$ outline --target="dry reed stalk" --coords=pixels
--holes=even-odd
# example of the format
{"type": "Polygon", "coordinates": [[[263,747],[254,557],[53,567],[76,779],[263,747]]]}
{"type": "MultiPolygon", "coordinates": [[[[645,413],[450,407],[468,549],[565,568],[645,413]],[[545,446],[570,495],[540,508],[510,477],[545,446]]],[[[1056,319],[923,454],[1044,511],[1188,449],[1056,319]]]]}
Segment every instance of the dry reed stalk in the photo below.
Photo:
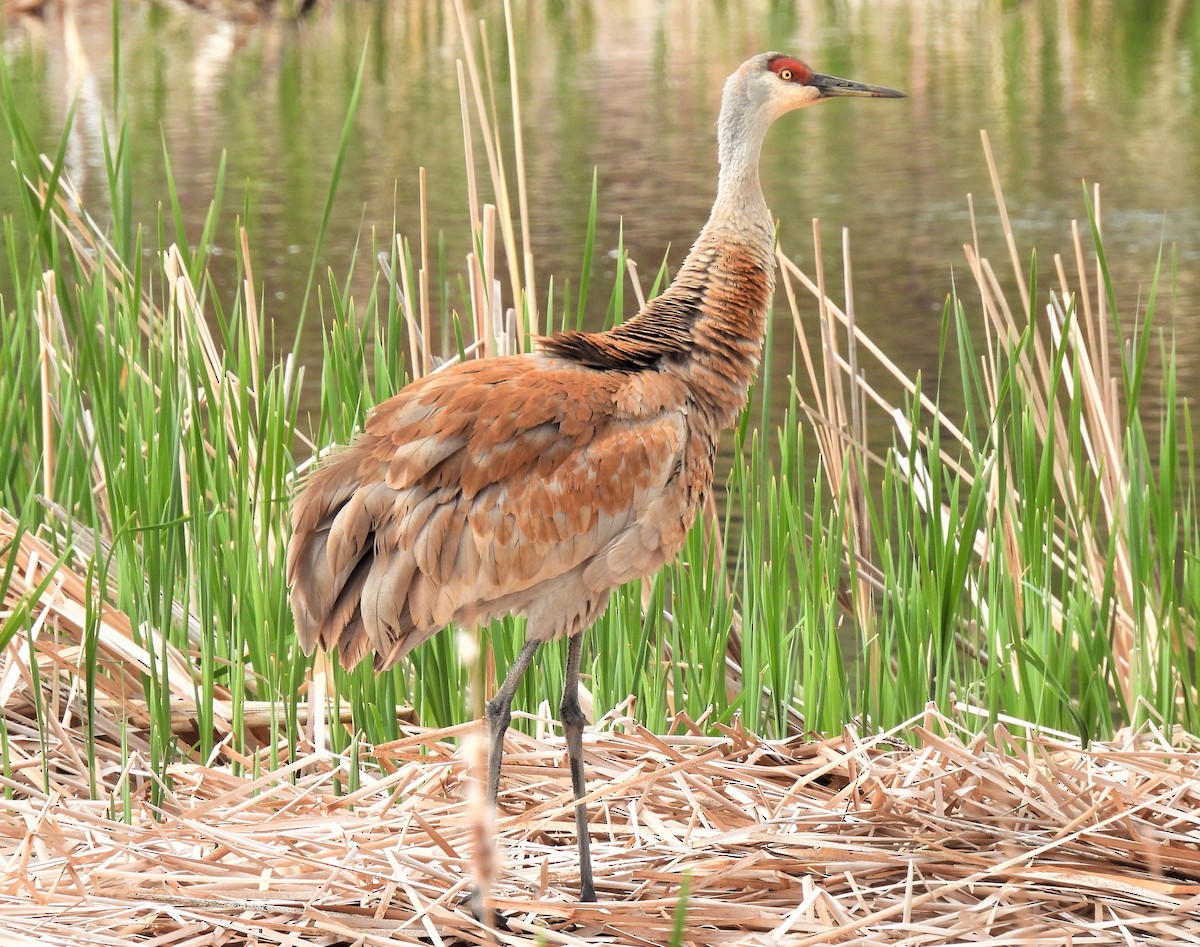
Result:
{"type": "Polygon", "coordinates": [[[45,272],[42,277],[43,288],[37,292],[35,308],[39,332],[39,367],[43,453],[42,462],[43,494],[47,497],[54,496],[55,462],[57,440],[54,429],[56,416],[58,412],[54,393],[57,389],[54,379],[54,367],[57,360],[57,350],[55,325],[61,318],[58,308],[55,279],[52,272],[45,272]]]}
{"type": "Polygon", "coordinates": [[[408,250],[408,242],[398,232],[395,237],[397,267],[400,275],[400,306],[405,326],[408,343],[410,374],[416,378],[423,363],[422,354],[425,345],[414,305],[414,295],[407,264],[408,250]]]}
{"type": "MultiPolygon", "coordinates": [[[[846,537],[853,563],[870,562],[872,546],[866,496],[864,492],[866,462],[867,426],[865,381],[858,367],[858,352],[852,282],[852,266],[848,229],[842,228],[842,248],[846,325],[847,358],[840,359],[834,347],[827,354],[836,357],[836,363],[848,384],[836,387],[843,404],[838,412],[842,420],[847,448],[846,462],[852,466],[855,475],[848,478],[846,537]],[[849,411],[844,405],[849,400],[849,411]]],[[[854,573],[855,594],[853,600],[855,616],[869,641],[878,640],[872,630],[875,619],[875,606],[872,585],[866,570],[855,568],[854,573]]],[[[826,310],[829,338],[836,339],[837,331],[826,310]]]]}
{"type": "Polygon", "coordinates": [[[523,283],[520,293],[514,293],[514,304],[517,315],[516,337],[524,341],[532,329],[538,325],[536,281],[529,216],[528,195],[517,55],[511,0],[504,0],[503,6],[510,76],[513,136],[521,234],[523,273],[523,283]]]}
{"type": "Polygon", "coordinates": [[[243,272],[243,297],[246,313],[246,321],[249,343],[249,356],[251,367],[251,378],[262,378],[261,367],[263,341],[261,335],[257,293],[253,276],[253,268],[249,242],[249,235],[245,226],[240,226],[238,230],[239,246],[239,256],[243,272]]]}

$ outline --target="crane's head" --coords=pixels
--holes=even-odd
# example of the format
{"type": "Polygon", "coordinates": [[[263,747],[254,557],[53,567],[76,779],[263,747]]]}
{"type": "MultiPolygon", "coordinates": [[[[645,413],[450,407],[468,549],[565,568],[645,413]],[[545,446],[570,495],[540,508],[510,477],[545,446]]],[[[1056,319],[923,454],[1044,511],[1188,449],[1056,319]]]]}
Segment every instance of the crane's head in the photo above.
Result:
{"type": "Polygon", "coordinates": [[[732,78],[739,79],[750,102],[764,110],[772,120],[787,112],[836,96],[883,97],[898,98],[906,95],[899,91],[817,73],[797,58],[779,52],[768,52],[755,57],[746,62],[732,78]]]}

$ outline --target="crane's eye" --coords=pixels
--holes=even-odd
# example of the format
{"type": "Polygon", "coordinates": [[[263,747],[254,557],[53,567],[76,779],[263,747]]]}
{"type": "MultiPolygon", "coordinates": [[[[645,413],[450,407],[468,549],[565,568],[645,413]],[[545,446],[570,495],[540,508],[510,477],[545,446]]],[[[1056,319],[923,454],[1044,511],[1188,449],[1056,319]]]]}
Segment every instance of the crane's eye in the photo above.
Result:
{"type": "Polygon", "coordinates": [[[790,68],[784,68],[779,70],[778,74],[781,80],[791,82],[794,74],[790,68]]]}

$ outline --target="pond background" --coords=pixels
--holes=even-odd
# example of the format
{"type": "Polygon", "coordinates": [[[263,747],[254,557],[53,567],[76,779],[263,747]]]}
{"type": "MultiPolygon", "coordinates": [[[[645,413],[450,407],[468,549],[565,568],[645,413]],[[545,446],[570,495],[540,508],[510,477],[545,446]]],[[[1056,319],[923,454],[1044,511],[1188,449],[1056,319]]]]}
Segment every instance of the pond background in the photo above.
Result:
{"type": "MultiPolygon", "coordinates": [[[[1181,393],[1200,395],[1200,16],[1190,0],[1026,0],[841,0],[837,2],[670,2],[517,0],[513,3],[537,284],[579,282],[594,172],[598,183],[599,225],[588,321],[601,325],[621,237],[648,284],[664,257],[675,269],[707,215],[715,188],[715,119],[723,78],[749,55],[770,48],[795,53],[821,72],[903,89],[908,100],[838,100],[779,121],[763,152],[763,183],[785,249],[805,267],[811,262],[811,218],[821,218],[832,294],[839,297],[836,242],[843,226],[851,230],[859,324],[908,372],[935,373],[941,312],[953,280],[969,285],[961,246],[972,239],[966,194],[974,194],[984,249],[998,264],[1005,259],[978,131],[989,131],[1021,250],[1037,249],[1043,274],[1056,251],[1073,258],[1069,221],[1086,217],[1082,181],[1101,183],[1107,251],[1127,324],[1145,299],[1158,254],[1168,262],[1157,322],[1176,338],[1181,393]]],[[[355,288],[367,293],[373,276],[370,241],[418,233],[418,167],[427,168],[429,224],[442,234],[451,306],[462,309],[456,281],[470,244],[456,61],[463,51],[453,5],[430,0],[326,2],[302,19],[199,10],[180,3],[119,2],[121,113],[128,123],[135,188],[127,197],[152,246],[160,207],[167,201],[166,150],[192,238],[198,239],[224,153],[227,191],[216,243],[218,292],[233,294],[235,217],[246,209],[256,277],[281,347],[290,346],[351,90],[365,49],[366,75],[349,156],[319,264],[342,280],[358,247],[355,288]]],[[[0,17],[4,58],[27,121],[49,152],[56,147],[71,103],[77,106],[66,166],[93,215],[103,219],[108,203],[101,130],[114,127],[114,10],[108,2],[50,2],[35,16],[0,17]]],[[[485,22],[501,112],[509,114],[502,3],[473,2],[467,16],[485,22]]],[[[313,319],[302,340],[302,357],[315,368],[320,356],[320,328],[313,319]]],[[[14,175],[0,172],[0,215],[18,206],[14,175]]],[[[776,343],[791,348],[790,318],[776,343]]]]}

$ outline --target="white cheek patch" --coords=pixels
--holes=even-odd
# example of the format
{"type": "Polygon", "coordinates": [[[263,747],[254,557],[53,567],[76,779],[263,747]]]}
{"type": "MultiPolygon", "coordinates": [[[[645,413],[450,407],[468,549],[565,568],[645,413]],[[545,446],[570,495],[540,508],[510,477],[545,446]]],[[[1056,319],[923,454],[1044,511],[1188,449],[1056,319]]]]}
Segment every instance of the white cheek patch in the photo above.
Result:
{"type": "Polygon", "coordinates": [[[770,98],[776,90],[779,82],[776,76],[772,73],[762,75],[754,81],[747,84],[747,95],[752,106],[759,106],[770,98]]]}
{"type": "Polygon", "coordinates": [[[753,87],[760,97],[759,102],[766,106],[772,121],[785,114],[815,102],[821,97],[819,92],[815,87],[782,81],[771,74],[765,85],[765,89],[761,86],[753,87]],[[770,102],[764,102],[768,97],[770,102]]]}

